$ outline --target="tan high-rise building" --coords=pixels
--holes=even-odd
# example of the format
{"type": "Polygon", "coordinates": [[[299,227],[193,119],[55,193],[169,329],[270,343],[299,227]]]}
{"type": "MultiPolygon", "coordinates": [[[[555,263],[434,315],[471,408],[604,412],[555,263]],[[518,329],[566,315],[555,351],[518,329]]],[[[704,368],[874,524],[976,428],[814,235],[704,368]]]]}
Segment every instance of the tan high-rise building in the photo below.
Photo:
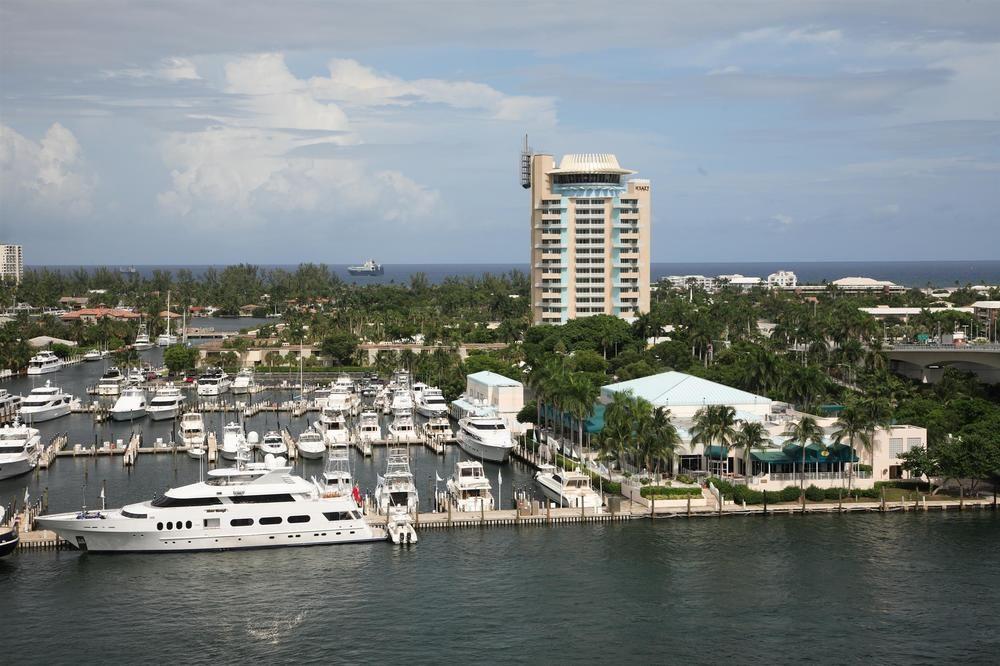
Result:
{"type": "Polygon", "coordinates": [[[23,276],[23,264],[22,247],[18,245],[0,244],[0,281],[4,281],[13,282],[19,284],[23,276]]]}
{"type": "Polygon", "coordinates": [[[531,190],[531,256],[532,316],[535,323],[563,323],[571,319],[597,314],[630,317],[650,309],[650,181],[628,177],[636,172],[622,168],[613,154],[580,154],[564,156],[557,167],[552,155],[532,154],[526,148],[522,164],[522,185],[531,190]]]}

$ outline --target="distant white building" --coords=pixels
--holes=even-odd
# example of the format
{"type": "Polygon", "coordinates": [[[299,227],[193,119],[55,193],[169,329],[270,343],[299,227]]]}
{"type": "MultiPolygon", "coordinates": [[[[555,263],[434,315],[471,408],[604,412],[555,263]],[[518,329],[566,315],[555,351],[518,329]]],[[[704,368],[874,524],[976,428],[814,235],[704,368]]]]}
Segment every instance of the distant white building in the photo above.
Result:
{"type": "Polygon", "coordinates": [[[714,278],[701,275],[672,275],[662,278],[674,288],[680,290],[685,290],[691,287],[708,291],[714,291],[716,286],[716,282],[714,278]]]}
{"type": "Polygon", "coordinates": [[[490,371],[481,371],[467,376],[466,394],[451,403],[451,413],[454,418],[458,419],[482,406],[492,407],[506,423],[509,430],[515,434],[521,434],[524,430],[524,426],[518,422],[516,417],[524,405],[524,389],[522,383],[490,371]]]}
{"type": "Polygon", "coordinates": [[[779,288],[786,289],[796,287],[797,283],[797,277],[795,272],[782,270],[771,274],[767,278],[767,284],[769,288],[779,288]]]}
{"type": "Polygon", "coordinates": [[[22,246],[18,245],[4,244],[0,244],[0,280],[7,281],[12,281],[19,284],[23,277],[23,261],[22,246]]]}
{"type": "Polygon", "coordinates": [[[716,281],[719,286],[728,286],[747,291],[755,287],[761,286],[764,282],[762,278],[754,276],[745,276],[741,274],[732,274],[730,275],[719,275],[716,281]]]}

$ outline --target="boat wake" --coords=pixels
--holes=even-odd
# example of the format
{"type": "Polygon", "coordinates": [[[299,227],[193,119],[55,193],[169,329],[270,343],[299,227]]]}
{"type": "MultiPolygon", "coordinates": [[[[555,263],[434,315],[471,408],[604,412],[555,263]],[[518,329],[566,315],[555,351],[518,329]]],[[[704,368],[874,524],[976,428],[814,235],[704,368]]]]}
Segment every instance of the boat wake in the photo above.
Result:
{"type": "Polygon", "coordinates": [[[296,615],[283,619],[279,619],[257,623],[248,622],[246,629],[246,634],[253,639],[275,645],[282,643],[294,629],[300,625],[304,620],[306,613],[302,611],[296,615]]]}

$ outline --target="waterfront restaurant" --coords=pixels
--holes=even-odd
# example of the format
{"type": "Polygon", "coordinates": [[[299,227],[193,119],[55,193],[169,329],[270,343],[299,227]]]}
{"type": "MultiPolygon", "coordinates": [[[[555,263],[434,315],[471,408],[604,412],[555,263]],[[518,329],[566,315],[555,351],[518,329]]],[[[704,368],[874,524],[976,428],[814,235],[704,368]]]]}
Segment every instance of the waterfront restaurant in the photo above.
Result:
{"type": "MultiPolygon", "coordinates": [[[[683,443],[667,466],[670,472],[720,476],[744,483],[755,489],[777,490],[800,482],[803,465],[802,448],[783,434],[790,424],[807,415],[771,399],[680,372],[668,372],[602,387],[600,401],[586,425],[587,432],[596,433],[602,429],[604,410],[618,392],[628,392],[649,402],[655,407],[668,408],[683,443]],[[692,430],[697,412],[704,407],[723,405],[733,407],[738,421],[763,423],[771,442],[766,448],[750,451],[750,467],[746,468],[746,452],[731,445],[692,443],[692,430]]],[[[870,489],[875,482],[907,478],[900,457],[904,452],[927,444],[927,429],[906,425],[893,425],[875,430],[871,451],[851,450],[849,442],[835,442],[836,417],[816,417],[817,422],[824,430],[823,445],[807,445],[804,466],[806,483],[826,488],[845,486],[853,465],[853,486],[870,489]]],[[[638,474],[643,470],[627,470],[638,474]]]]}

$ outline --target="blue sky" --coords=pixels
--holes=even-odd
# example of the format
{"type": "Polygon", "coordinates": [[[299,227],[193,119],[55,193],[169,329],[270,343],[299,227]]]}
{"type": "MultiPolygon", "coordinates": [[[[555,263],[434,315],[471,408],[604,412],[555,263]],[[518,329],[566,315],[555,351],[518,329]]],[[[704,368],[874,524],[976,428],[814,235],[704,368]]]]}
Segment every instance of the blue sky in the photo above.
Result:
{"type": "Polygon", "coordinates": [[[27,263],[349,263],[372,255],[384,262],[525,262],[528,252],[528,199],[517,183],[516,159],[524,132],[536,150],[552,153],[609,152],[653,182],[653,261],[996,259],[1000,236],[1000,4],[993,2],[630,2],[530,2],[235,3],[34,2],[7,0],[0,12],[0,240],[24,244],[27,263]]]}

